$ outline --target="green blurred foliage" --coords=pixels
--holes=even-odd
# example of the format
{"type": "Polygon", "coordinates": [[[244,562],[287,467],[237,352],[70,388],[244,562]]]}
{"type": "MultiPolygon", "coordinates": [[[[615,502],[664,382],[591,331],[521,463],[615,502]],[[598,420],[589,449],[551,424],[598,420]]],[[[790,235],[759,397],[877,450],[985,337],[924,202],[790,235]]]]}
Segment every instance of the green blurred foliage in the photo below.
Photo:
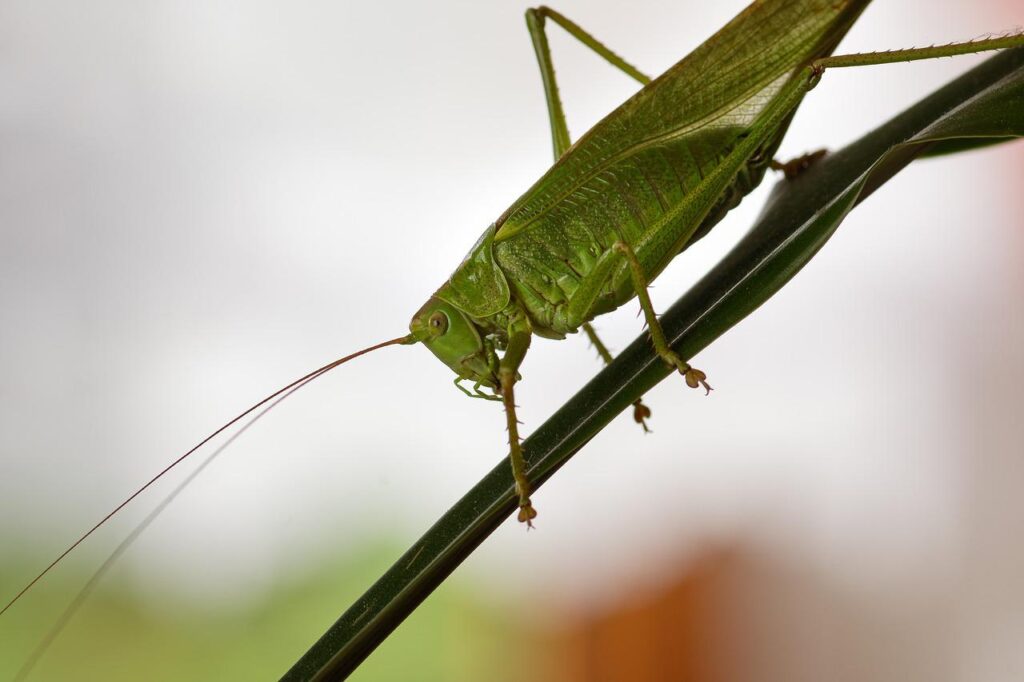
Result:
{"type": "MultiPolygon", "coordinates": [[[[278,679],[333,621],[401,552],[378,544],[319,568],[302,579],[286,583],[243,606],[218,607],[176,599],[148,599],[127,588],[102,583],[31,673],[28,680],[239,680],[278,679]]],[[[512,663],[522,664],[526,632],[513,613],[477,586],[455,577],[430,597],[366,662],[350,679],[368,682],[378,680],[439,681],[521,679],[512,663]]],[[[74,569],[59,571],[0,619],[0,679],[11,680],[90,574],[74,569]]],[[[0,578],[5,593],[39,566],[5,553],[0,578]]]]}

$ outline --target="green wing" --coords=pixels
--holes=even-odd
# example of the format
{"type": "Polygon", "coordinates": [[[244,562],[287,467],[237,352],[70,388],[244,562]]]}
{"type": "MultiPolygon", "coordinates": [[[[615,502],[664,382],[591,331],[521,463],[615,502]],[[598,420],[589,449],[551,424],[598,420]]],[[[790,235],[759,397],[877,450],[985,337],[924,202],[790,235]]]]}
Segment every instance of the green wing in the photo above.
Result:
{"type": "MultiPolygon", "coordinates": [[[[769,0],[753,3],[701,46],[616,109],[576,142],[497,222],[496,244],[528,230],[544,226],[568,235],[595,234],[600,224],[612,225],[618,234],[633,240],[671,206],[678,202],[729,152],[736,140],[754,125],[760,113],[798,68],[815,58],[830,53],[870,0],[769,0]]],[[[766,148],[771,154],[784,131],[784,125],[766,148]]]]}

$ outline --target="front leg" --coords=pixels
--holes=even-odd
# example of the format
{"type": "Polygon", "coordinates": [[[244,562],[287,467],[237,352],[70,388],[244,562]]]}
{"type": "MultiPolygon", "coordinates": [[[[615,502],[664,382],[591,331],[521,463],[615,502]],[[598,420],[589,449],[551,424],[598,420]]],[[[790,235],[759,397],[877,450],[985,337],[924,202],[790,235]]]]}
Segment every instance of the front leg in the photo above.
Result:
{"type": "Polygon", "coordinates": [[[530,484],[526,474],[526,463],[522,452],[515,409],[514,392],[514,385],[518,378],[518,369],[530,344],[531,334],[528,329],[510,332],[508,347],[500,362],[498,373],[501,397],[505,408],[510,449],[509,454],[516,490],[519,500],[518,521],[527,523],[532,528],[532,521],[537,514],[530,501],[530,484]]]}

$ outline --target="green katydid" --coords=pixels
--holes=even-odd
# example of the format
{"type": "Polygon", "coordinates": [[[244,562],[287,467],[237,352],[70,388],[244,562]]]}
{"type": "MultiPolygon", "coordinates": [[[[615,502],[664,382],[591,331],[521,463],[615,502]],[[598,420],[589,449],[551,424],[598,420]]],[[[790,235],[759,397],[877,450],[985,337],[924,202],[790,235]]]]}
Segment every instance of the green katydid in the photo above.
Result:
{"type": "MultiPolygon", "coordinates": [[[[1024,37],[1015,36],[942,47],[842,57],[828,57],[867,4],[868,0],[771,0],[753,4],[713,37],[655,81],[650,80],[563,16],[545,7],[527,11],[527,21],[541,69],[552,125],[556,164],[488,228],[453,275],[413,317],[409,335],[367,349],[317,370],[251,408],[217,432],[284,392],[354,356],[385,345],[422,343],[456,372],[456,380],[473,382],[473,395],[503,401],[509,430],[510,457],[519,495],[519,520],[529,523],[535,516],[519,441],[513,390],[533,334],[559,338],[582,329],[596,341],[588,322],[638,296],[657,352],[682,373],[691,387],[707,386],[705,375],[681,360],[666,344],[645,288],[677,254],[703,235],[761,181],[799,103],[826,68],[913,60],[1023,45],[1024,37]],[[571,146],[545,34],[547,20],[554,21],[645,87],[571,146]]],[[[645,407],[636,406],[641,423],[645,407]]]]}
{"type": "MultiPolygon", "coordinates": [[[[705,234],[762,179],[798,105],[826,68],[909,61],[1024,44],[1021,35],[950,46],[831,57],[832,51],[869,2],[865,0],[756,1],[691,54],[652,81],[562,15],[546,7],[527,10],[527,22],[539,62],[550,114],[556,164],[490,226],[449,279],[414,316],[410,326],[413,340],[423,343],[481,396],[480,386],[491,389],[503,402],[507,418],[511,462],[519,500],[518,520],[529,524],[535,515],[518,434],[513,388],[532,335],[559,339],[582,328],[595,340],[589,321],[638,297],[657,353],[684,376],[689,387],[710,389],[703,372],[690,366],[667,345],[646,288],[678,253],[705,234]],[[552,20],[645,86],[571,146],[545,34],[546,19],[552,20]]],[[[793,164],[774,164],[788,172],[816,157],[812,155],[793,164]]],[[[649,411],[638,402],[636,417],[640,423],[649,411]]]]}

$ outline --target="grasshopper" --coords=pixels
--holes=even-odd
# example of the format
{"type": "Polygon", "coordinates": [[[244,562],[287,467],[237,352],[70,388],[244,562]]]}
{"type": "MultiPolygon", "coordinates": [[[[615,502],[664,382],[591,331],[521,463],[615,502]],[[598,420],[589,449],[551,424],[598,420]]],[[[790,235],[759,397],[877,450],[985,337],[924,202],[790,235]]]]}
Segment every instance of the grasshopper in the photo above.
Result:
{"type": "MultiPolygon", "coordinates": [[[[504,406],[521,523],[535,519],[515,412],[514,387],[532,336],[560,339],[583,328],[606,360],[610,357],[588,322],[637,297],[658,356],[684,376],[687,386],[711,391],[704,372],[689,365],[668,346],[646,288],[678,253],[703,236],[760,183],[770,166],[792,175],[821,155],[821,151],[782,165],[772,159],[800,102],[828,68],[909,61],[1023,44],[1020,35],[941,47],[836,56],[832,52],[870,0],[765,0],[753,3],[707,41],[656,79],[648,78],[566,17],[547,7],[526,10],[526,20],[540,68],[550,117],[555,164],[487,229],[453,273],[411,319],[409,342],[422,343],[457,374],[455,382],[473,382],[469,396],[501,400],[504,406]],[[556,23],[644,87],[572,144],[569,136],[546,35],[547,20],[556,23]]],[[[633,417],[644,426],[650,411],[638,400],[633,417]]]]}
{"type": "MultiPolygon", "coordinates": [[[[455,373],[455,384],[469,396],[503,403],[509,435],[509,455],[519,502],[518,520],[529,525],[536,516],[519,436],[514,390],[533,335],[559,340],[582,329],[608,362],[611,356],[588,323],[637,297],[657,353],[683,376],[688,387],[711,390],[706,374],[684,361],[668,345],[646,289],[674,257],[704,235],[761,182],[770,167],[795,173],[815,156],[780,165],[773,157],[799,104],[829,68],[901,62],[1024,45],[1024,37],[1017,35],[939,47],[837,56],[832,52],[871,0],[763,0],[752,4],[702,45],[656,79],[647,77],[565,16],[545,6],[528,10],[525,17],[540,69],[551,125],[555,164],[487,228],[456,270],[412,317],[408,334],[370,347],[330,363],[275,392],[217,430],[138,490],[58,557],[1,610],[2,614],[70,551],[178,462],[255,410],[342,363],[385,346],[422,344],[455,373]],[[559,25],[611,64],[639,82],[643,87],[573,144],[570,139],[547,40],[548,21],[559,25]]],[[[633,416],[643,427],[650,410],[638,401],[633,416]]]]}

